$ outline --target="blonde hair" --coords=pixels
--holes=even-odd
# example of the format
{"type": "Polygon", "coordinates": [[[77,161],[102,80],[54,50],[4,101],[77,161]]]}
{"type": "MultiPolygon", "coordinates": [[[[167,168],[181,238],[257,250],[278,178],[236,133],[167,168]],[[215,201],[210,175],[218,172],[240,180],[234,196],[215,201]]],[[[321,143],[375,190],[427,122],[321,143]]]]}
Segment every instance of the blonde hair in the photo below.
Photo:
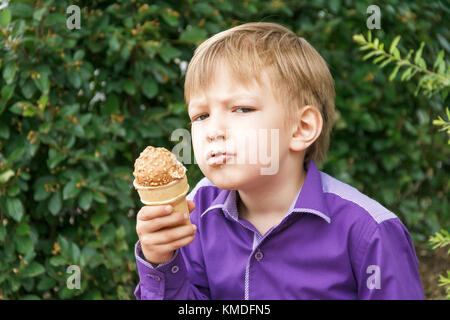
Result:
{"type": "Polygon", "coordinates": [[[314,106],[320,111],[323,121],[322,131],[317,139],[305,152],[304,165],[312,159],[319,163],[325,160],[329,144],[331,130],[334,123],[335,111],[334,100],[335,96],[334,83],[326,63],[317,51],[305,40],[283,26],[275,23],[263,22],[254,22],[240,25],[216,34],[203,42],[196,49],[187,69],[185,77],[185,101],[189,106],[190,97],[201,91],[207,90],[215,71],[215,66],[223,62],[231,69],[231,73],[241,84],[248,84],[255,80],[262,86],[262,72],[266,70],[270,80],[272,93],[286,106],[286,124],[292,124],[296,120],[294,116],[297,110],[306,105],[314,106]]]}

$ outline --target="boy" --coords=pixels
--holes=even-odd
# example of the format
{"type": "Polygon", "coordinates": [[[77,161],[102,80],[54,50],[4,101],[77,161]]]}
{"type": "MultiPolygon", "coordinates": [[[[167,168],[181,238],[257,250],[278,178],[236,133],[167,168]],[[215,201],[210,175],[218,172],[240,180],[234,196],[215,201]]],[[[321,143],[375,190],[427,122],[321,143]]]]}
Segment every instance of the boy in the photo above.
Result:
{"type": "Polygon", "coordinates": [[[247,23],[217,34],[197,47],[186,73],[185,96],[192,125],[192,138],[196,161],[205,176],[187,196],[193,228],[183,215],[163,206],[144,206],[137,215],[137,231],[139,238],[135,250],[140,281],[134,293],[138,299],[424,299],[414,247],[408,231],[396,216],[377,202],[360,193],[354,188],[318,170],[316,164],[325,158],[334,117],[334,84],[325,61],[307,42],[282,26],[272,23],[247,23]],[[247,150],[242,144],[246,130],[258,132],[257,146],[270,151],[270,163],[276,162],[275,170],[267,174],[262,174],[265,162],[238,161],[247,150]],[[274,142],[272,132],[278,138],[274,142]]]}

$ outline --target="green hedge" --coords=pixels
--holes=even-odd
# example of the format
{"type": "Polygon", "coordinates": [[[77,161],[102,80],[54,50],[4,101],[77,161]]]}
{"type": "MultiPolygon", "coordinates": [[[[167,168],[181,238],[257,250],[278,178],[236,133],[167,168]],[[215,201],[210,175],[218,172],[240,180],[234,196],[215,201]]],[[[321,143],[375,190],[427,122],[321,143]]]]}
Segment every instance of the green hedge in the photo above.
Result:
{"type": "MultiPolygon", "coordinates": [[[[400,216],[412,233],[415,240],[423,240],[434,231],[449,227],[449,163],[445,135],[431,126],[431,120],[444,111],[438,96],[430,100],[412,95],[414,84],[390,83],[377,67],[363,61],[351,36],[366,32],[366,9],[370,2],[352,1],[253,1],[153,1],[149,4],[141,4],[137,1],[122,1],[112,5],[110,1],[45,1],[13,1],[0,12],[0,71],[0,299],[34,298],[39,299],[134,299],[133,292],[138,280],[133,250],[136,241],[135,216],[141,205],[131,184],[134,160],[147,145],[165,146],[170,149],[178,142],[170,142],[170,134],[177,128],[189,128],[183,97],[184,63],[189,61],[196,46],[211,35],[235,25],[251,21],[267,21],[280,23],[306,38],[326,59],[336,82],[338,118],[332,137],[328,160],[320,169],[356,187],[400,216]],[[81,8],[81,29],[68,30],[66,8],[75,3],[81,8]],[[68,265],[81,266],[81,289],[68,289],[66,281],[71,274],[66,272],[68,265]]],[[[434,57],[442,46],[449,51],[444,17],[448,9],[438,2],[411,4],[399,1],[381,4],[381,30],[374,30],[375,36],[389,40],[401,33],[403,45],[414,47],[424,40],[434,57]]],[[[194,186],[202,176],[196,165],[187,165],[190,184],[194,186]]]]}

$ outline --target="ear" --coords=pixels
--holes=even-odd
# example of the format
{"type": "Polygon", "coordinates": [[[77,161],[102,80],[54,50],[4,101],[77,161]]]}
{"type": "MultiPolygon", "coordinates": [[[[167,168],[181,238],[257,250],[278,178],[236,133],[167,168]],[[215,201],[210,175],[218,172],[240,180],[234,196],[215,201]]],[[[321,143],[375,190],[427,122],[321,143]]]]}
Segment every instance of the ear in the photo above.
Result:
{"type": "Polygon", "coordinates": [[[322,130],[323,120],[320,112],[317,108],[312,106],[306,105],[297,112],[296,122],[292,126],[290,145],[290,150],[295,151],[302,151],[307,149],[319,136],[322,130]]]}

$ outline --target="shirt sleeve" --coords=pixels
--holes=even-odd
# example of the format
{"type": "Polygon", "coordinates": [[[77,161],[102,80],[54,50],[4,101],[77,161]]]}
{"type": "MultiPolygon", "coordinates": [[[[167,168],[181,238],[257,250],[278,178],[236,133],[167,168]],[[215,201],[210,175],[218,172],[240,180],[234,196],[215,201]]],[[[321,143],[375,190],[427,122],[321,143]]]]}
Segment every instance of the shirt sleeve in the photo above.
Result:
{"type": "Polygon", "coordinates": [[[424,299],[424,295],[419,273],[418,268],[419,263],[416,256],[412,240],[408,231],[398,218],[383,221],[373,229],[367,233],[369,237],[363,237],[361,244],[361,261],[357,275],[358,285],[358,298],[366,300],[371,299],[380,300],[384,299],[401,300],[405,299],[412,300],[424,299]]]}
{"type": "Polygon", "coordinates": [[[137,242],[135,248],[135,254],[138,272],[140,280],[134,292],[137,300],[203,300],[210,299],[210,293],[204,267],[200,236],[200,229],[197,217],[198,217],[197,206],[191,214],[191,219],[192,223],[197,225],[197,229],[194,241],[188,245],[177,250],[171,260],[166,263],[160,264],[155,268],[146,260],[142,252],[140,242],[137,242]]]}

